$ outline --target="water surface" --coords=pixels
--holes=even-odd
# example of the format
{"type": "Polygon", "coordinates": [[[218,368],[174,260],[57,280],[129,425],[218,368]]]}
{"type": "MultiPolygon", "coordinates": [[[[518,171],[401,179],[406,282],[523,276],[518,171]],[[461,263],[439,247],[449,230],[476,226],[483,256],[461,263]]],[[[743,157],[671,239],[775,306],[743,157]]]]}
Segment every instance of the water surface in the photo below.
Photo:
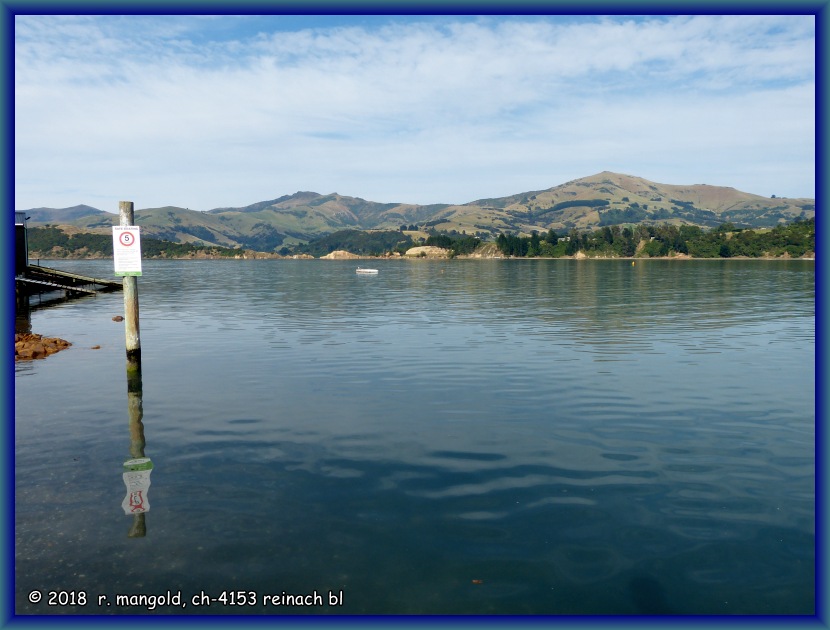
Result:
{"type": "MultiPolygon", "coordinates": [[[[143,537],[128,537],[136,517],[124,515],[123,462],[135,454],[137,433],[128,408],[123,325],[111,320],[124,311],[122,294],[103,294],[32,311],[32,332],[68,339],[74,346],[43,361],[15,365],[15,457],[16,609],[19,614],[646,614],[812,614],[814,610],[815,263],[802,261],[492,261],[377,261],[378,276],[359,277],[349,261],[146,261],[140,282],[144,454],[154,462],[143,537]],[[263,606],[265,594],[341,594],[343,605],[263,606]],[[180,592],[187,606],[116,607],[115,594],[161,594],[180,592]],[[27,601],[32,590],[84,591],[91,604],[51,607],[27,601]],[[256,593],[256,605],[193,606],[193,595],[240,591],[256,593]]],[[[43,265],[110,278],[111,261],[52,261],[43,265]]]]}

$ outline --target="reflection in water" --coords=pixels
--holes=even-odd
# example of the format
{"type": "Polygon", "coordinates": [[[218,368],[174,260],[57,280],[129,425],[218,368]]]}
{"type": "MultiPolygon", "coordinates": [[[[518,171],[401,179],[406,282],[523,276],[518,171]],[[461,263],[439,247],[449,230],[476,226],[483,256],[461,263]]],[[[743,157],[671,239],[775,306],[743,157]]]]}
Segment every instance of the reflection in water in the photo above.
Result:
{"type": "Polygon", "coordinates": [[[126,515],[132,515],[134,520],[128,534],[130,538],[142,537],[146,536],[146,513],[150,508],[148,493],[150,484],[150,477],[153,467],[152,461],[145,456],[145,441],[143,421],[143,389],[140,357],[136,359],[128,359],[127,366],[128,400],[130,438],[130,459],[124,463],[123,479],[127,489],[127,493],[121,505],[126,515]]]}
{"type": "Polygon", "coordinates": [[[70,302],[78,303],[85,301],[94,300],[96,296],[84,295],[75,295],[71,297],[67,297],[62,291],[54,291],[43,294],[25,295],[16,296],[15,307],[15,333],[31,333],[31,317],[34,312],[45,309],[66,304],[70,302]]]}
{"type": "MultiPolygon", "coordinates": [[[[164,462],[164,483],[154,486],[153,542],[136,555],[136,541],[127,539],[121,509],[110,518],[89,519],[123,497],[122,480],[112,473],[123,464],[123,404],[100,385],[123,370],[123,331],[110,321],[121,296],[104,296],[32,315],[34,329],[59,331],[78,343],[53,361],[16,369],[15,464],[17,613],[41,614],[25,597],[32,590],[77,584],[88,592],[160,592],[180,588],[183,594],[241,588],[269,592],[344,591],[344,606],[319,612],[351,614],[811,614],[814,609],[814,348],[814,269],[805,261],[518,261],[455,261],[377,261],[381,273],[367,282],[354,274],[354,263],[333,261],[148,261],[142,297],[143,384],[154,404],[142,410],[140,379],[129,384],[131,460],[144,458],[143,412],[153,428],[152,457],[164,462]],[[207,505],[221,509],[221,518],[191,519],[207,505]]],[[[135,533],[142,534],[147,512],[134,514],[135,533]]],[[[227,612],[272,615],[279,611],[248,608],[227,612]]],[[[193,614],[192,607],[155,613],[193,614]]]]}
{"type": "Polygon", "coordinates": [[[150,482],[150,475],[153,465],[149,458],[129,459],[124,465],[125,470],[123,477],[127,489],[127,493],[122,504],[125,514],[134,516],[134,521],[128,535],[132,538],[146,536],[146,528],[145,515],[150,509],[148,493],[150,482]]]}
{"type": "Polygon", "coordinates": [[[30,296],[26,295],[18,298],[16,302],[15,321],[15,333],[31,333],[31,309],[29,297],[30,296]]]}

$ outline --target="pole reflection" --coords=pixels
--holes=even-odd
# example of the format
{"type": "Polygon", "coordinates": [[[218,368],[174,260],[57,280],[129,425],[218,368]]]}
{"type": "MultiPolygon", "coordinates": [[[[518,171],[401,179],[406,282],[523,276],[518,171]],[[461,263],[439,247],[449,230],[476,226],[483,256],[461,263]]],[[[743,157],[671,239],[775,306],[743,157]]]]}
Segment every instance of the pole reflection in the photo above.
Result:
{"type": "Polygon", "coordinates": [[[130,440],[130,458],[124,464],[123,480],[127,489],[122,505],[125,515],[133,515],[133,523],[127,535],[131,538],[138,538],[146,536],[146,514],[150,508],[148,493],[153,463],[145,454],[145,439],[143,421],[143,390],[140,358],[128,359],[127,364],[128,405],[130,440]]]}

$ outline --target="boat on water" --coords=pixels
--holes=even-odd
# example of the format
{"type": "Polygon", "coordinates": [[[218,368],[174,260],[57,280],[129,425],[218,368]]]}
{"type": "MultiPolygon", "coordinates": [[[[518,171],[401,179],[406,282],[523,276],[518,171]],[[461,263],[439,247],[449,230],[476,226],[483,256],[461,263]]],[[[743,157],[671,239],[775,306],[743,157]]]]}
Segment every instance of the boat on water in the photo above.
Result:
{"type": "Polygon", "coordinates": [[[373,275],[378,274],[378,270],[376,269],[372,269],[359,267],[356,269],[356,273],[362,275],[373,275]]]}

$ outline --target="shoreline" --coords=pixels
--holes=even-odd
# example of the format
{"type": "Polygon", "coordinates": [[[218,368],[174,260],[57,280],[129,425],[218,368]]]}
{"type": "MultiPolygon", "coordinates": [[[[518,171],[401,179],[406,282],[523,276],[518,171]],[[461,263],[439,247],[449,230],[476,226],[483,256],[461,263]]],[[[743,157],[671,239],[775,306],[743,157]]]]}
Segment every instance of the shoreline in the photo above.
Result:
{"type": "Polygon", "coordinates": [[[14,359],[15,363],[22,361],[28,361],[45,359],[46,357],[71,347],[73,344],[59,337],[48,337],[35,333],[15,333],[15,350],[14,359]]]}
{"type": "MultiPolygon", "coordinates": [[[[448,255],[406,256],[402,255],[392,256],[377,256],[355,255],[348,258],[340,258],[314,257],[309,255],[281,256],[277,254],[259,253],[260,255],[230,257],[226,256],[207,256],[155,257],[142,258],[146,261],[221,260],[233,261],[252,260],[268,260],[281,261],[302,260],[317,261],[396,260],[421,261],[428,260],[510,260],[521,261],[544,260],[594,260],[613,261],[686,260],[703,261],[743,260],[770,261],[793,260],[805,260],[815,262],[816,256],[791,257],[787,255],[777,256],[761,256],[757,257],[743,256],[721,257],[693,257],[688,255],[628,257],[574,255],[554,257],[483,256],[472,254],[457,255],[452,257],[448,255]]],[[[111,257],[66,256],[56,258],[30,257],[30,261],[37,259],[38,263],[29,266],[42,266],[39,261],[92,260],[113,261],[111,257]]]]}

